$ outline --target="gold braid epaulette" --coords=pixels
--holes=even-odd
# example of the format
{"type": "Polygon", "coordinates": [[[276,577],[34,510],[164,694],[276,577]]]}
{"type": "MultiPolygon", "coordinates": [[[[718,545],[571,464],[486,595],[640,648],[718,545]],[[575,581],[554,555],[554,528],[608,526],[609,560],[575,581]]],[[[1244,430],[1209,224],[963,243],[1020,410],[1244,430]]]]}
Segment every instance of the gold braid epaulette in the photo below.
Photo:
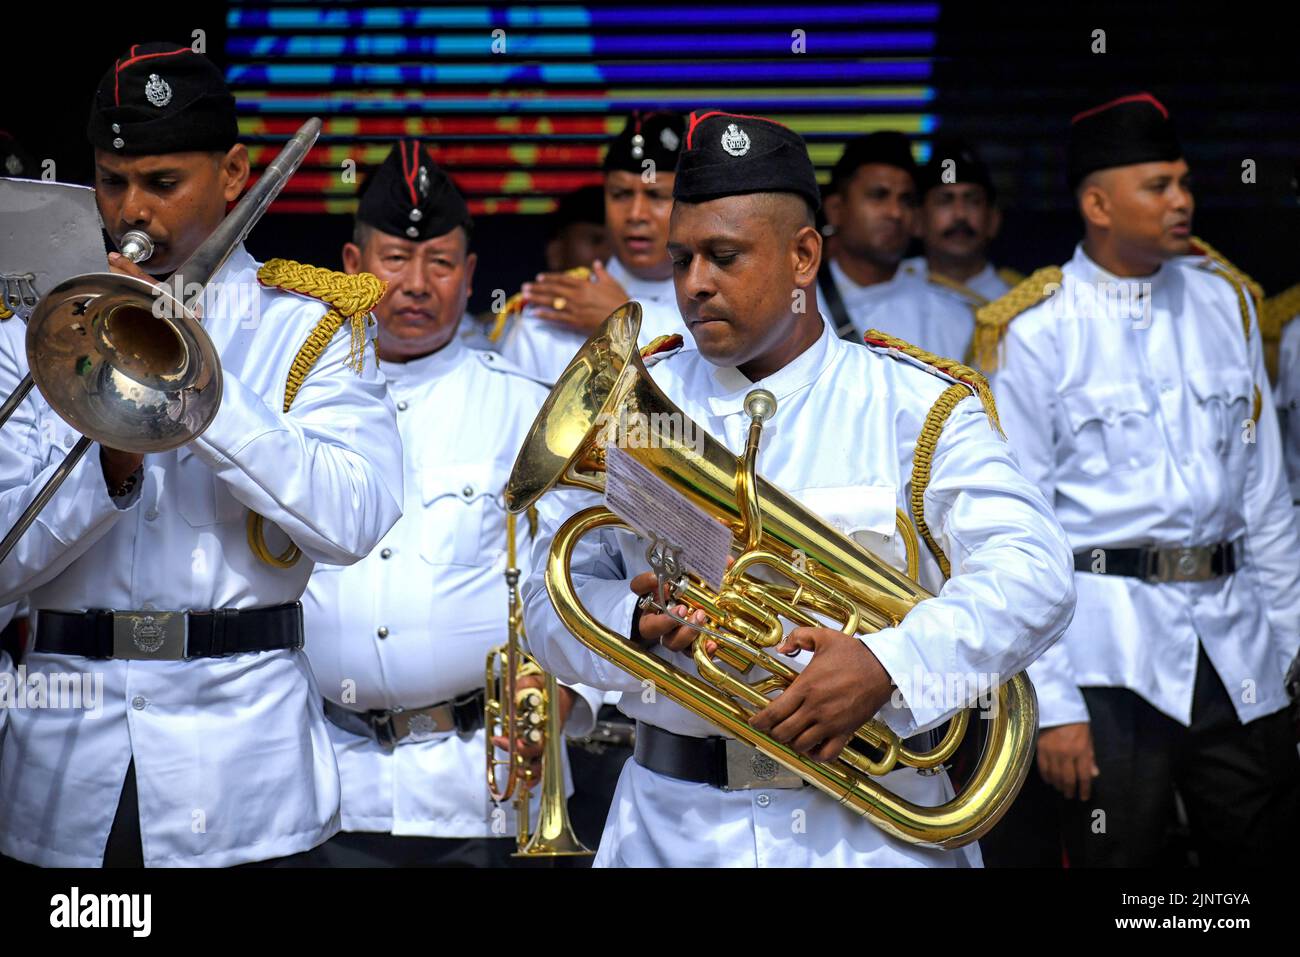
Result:
{"type": "Polygon", "coordinates": [[[986,373],[997,369],[999,347],[1009,325],[1014,318],[1048,298],[1051,285],[1059,288],[1064,275],[1058,266],[1047,266],[1037,270],[1002,296],[977,310],[971,351],[975,365],[986,373]]]}
{"type": "Polygon", "coordinates": [[[930,481],[932,461],[942,429],[955,407],[973,393],[980,398],[991,425],[1004,438],[992,393],[985,378],[979,372],[953,360],[935,355],[903,340],[873,329],[864,336],[866,345],[885,347],[903,353],[937,369],[956,382],[943,391],[929,411],[918,436],[914,453],[911,480],[912,489],[910,503],[913,523],[945,576],[950,578],[951,570],[949,561],[928,527],[924,517],[924,494],[930,481]]]}
{"type": "Polygon", "coordinates": [[[388,284],[369,273],[346,274],[285,259],[272,259],[262,265],[257,274],[258,281],[263,285],[319,299],[330,307],[299,350],[291,366],[286,385],[283,411],[287,412],[306,376],[345,321],[350,324],[352,343],[345,365],[360,374],[363,369],[367,324],[373,321],[370,312],[383,297],[388,284]]]}
{"type": "Polygon", "coordinates": [[[0,304],[0,321],[8,319],[12,317],[13,313],[2,304],[0,304]]]}
{"type": "MultiPolygon", "coordinates": [[[[257,278],[260,284],[311,297],[324,302],[329,308],[310,333],[293,360],[286,382],[282,410],[287,413],[307,376],[345,322],[350,325],[351,347],[345,364],[359,375],[363,371],[367,325],[374,321],[371,312],[385,294],[387,283],[368,273],[346,274],[285,259],[271,259],[258,268],[257,278]]],[[[265,542],[262,516],[250,510],[247,525],[249,546],[258,558],[275,567],[290,568],[302,554],[293,543],[279,556],[272,554],[265,542]]]]}
{"type": "MultiPolygon", "coordinates": [[[[495,320],[491,328],[486,334],[488,340],[494,343],[498,342],[503,336],[510,318],[522,312],[525,306],[524,297],[522,291],[514,294],[507,299],[500,310],[495,313],[495,320]]],[[[576,278],[588,278],[591,274],[591,270],[586,267],[576,267],[566,271],[564,275],[576,278]]]]}
{"type": "Polygon", "coordinates": [[[1296,284],[1281,293],[1266,299],[1259,317],[1267,370],[1271,378],[1276,381],[1278,369],[1280,343],[1285,326],[1300,314],[1300,284],[1296,284]]]}

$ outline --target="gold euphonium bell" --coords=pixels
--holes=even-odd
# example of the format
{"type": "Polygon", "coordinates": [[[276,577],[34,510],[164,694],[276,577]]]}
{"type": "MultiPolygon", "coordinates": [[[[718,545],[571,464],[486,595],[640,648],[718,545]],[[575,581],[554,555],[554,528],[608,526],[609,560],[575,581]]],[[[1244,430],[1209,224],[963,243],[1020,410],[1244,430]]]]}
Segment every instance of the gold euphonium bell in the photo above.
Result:
{"type": "Polygon", "coordinates": [[[941,743],[928,752],[912,752],[881,721],[869,721],[837,759],[819,763],[749,726],[748,719],[797,674],[767,651],[783,639],[782,618],[803,625],[821,625],[823,616],[837,620],[847,634],[865,634],[898,624],[912,607],[932,596],[924,588],[838,531],[754,472],[762,421],[775,409],[775,399],[758,389],[747,403],[753,422],[745,455],[739,458],[685,416],[654,384],[639,356],[640,306],[629,302],[612,313],[563,371],[538,415],[518,455],[506,492],[507,507],[518,513],[555,485],[602,491],[610,422],[660,423],[648,441],[627,442],[621,450],[733,531],[733,563],[717,592],[692,573],[680,575],[670,600],[707,611],[707,639],[717,643],[716,660],[704,653],[705,639],[695,641],[694,656],[698,677],[640,649],[593,618],[583,606],[572,581],[570,565],[575,546],[584,535],[605,527],[627,527],[605,507],[589,508],[570,517],[554,536],[545,576],[549,596],[562,623],[584,645],[731,736],[740,739],[892,835],[909,843],[946,848],[961,847],[986,833],[1010,806],[1029,768],[1037,722],[1037,704],[1030,681],[1021,673],[1000,686],[978,762],[961,792],[942,806],[923,807],[893,794],[872,778],[904,765],[931,772],[953,756],[969,723],[969,710],[953,718],[941,743]],[[778,586],[750,574],[759,567],[791,583],[778,586]]]}
{"type": "Polygon", "coordinates": [[[485,689],[486,764],[489,795],[497,805],[514,800],[517,823],[517,857],[585,856],[594,853],[583,845],[573,830],[568,815],[563,773],[563,729],[558,727],[558,687],[554,677],[544,672],[522,647],[524,633],[518,588],[520,571],[516,564],[516,514],[507,515],[507,565],[505,575],[508,588],[508,643],[492,649],[487,655],[485,689]],[[531,826],[531,793],[537,782],[516,745],[521,740],[534,744],[543,741],[540,802],[537,825],[531,826]],[[493,737],[504,737],[509,742],[505,760],[497,759],[493,737]],[[542,675],[544,687],[518,687],[518,678],[542,675]],[[505,785],[500,784],[497,769],[506,768],[505,785]]]}

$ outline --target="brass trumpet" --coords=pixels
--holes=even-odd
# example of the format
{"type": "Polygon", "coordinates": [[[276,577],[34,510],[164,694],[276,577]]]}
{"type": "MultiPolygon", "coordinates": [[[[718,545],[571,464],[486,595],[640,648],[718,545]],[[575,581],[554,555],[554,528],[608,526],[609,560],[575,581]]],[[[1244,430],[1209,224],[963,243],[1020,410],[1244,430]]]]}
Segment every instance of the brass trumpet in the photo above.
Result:
{"type": "Polygon", "coordinates": [[[969,709],[952,719],[942,741],[932,750],[914,753],[880,720],[867,721],[837,759],[820,763],[752,728],[748,719],[798,674],[767,651],[783,639],[783,620],[814,627],[830,616],[849,634],[866,634],[898,624],[912,607],[932,596],[923,587],[833,528],[754,472],[763,420],[775,411],[774,397],[757,389],[745,402],[752,422],[746,452],[740,459],[688,419],[654,384],[636,350],[641,307],[629,302],[614,312],[576,355],[550,393],[518,455],[505,495],[510,510],[525,510],[548,489],[561,485],[603,492],[608,422],[634,418],[643,423],[684,423],[676,437],[663,430],[623,451],[732,530],[734,562],[716,592],[695,575],[669,569],[668,591],[657,611],[678,602],[707,613],[706,637],[717,643],[716,661],[705,653],[705,638],[697,638],[692,651],[698,678],[639,648],[592,617],[579,599],[569,571],[574,548],[583,536],[602,528],[627,527],[611,510],[595,506],[573,515],[557,530],[544,574],[548,592],[560,620],[584,645],[731,736],[741,740],[897,838],[918,845],[952,848],[970,843],[988,831],[1009,807],[1028,771],[1038,721],[1033,688],[1022,672],[1000,686],[979,761],[964,789],[944,805],[928,808],[900,798],[872,779],[903,765],[931,772],[953,756],[969,723],[969,709]],[[751,574],[760,567],[790,583],[774,585],[751,574]],[[703,436],[703,443],[684,444],[682,434],[703,436]],[[723,669],[720,661],[744,676],[763,673],[747,681],[723,669]]]}
{"type": "Polygon", "coordinates": [[[516,564],[516,514],[507,515],[508,642],[489,651],[486,664],[485,705],[487,780],[490,797],[498,805],[514,799],[517,822],[517,857],[551,857],[592,855],[576,836],[568,817],[562,765],[563,730],[558,725],[558,688],[554,677],[544,672],[521,646],[524,635],[518,585],[521,572],[516,564]],[[519,739],[532,744],[543,743],[539,818],[535,830],[530,823],[530,796],[537,782],[527,760],[518,750],[519,739]],[[497,758],[493,737],[505,737],[509,743],[505,761],[497,758]],[[543,688],[518,686],[518,678],[543,675],[543,688]],[[506,767],[506,785],[499,785],[498,770],[506,767]]]}

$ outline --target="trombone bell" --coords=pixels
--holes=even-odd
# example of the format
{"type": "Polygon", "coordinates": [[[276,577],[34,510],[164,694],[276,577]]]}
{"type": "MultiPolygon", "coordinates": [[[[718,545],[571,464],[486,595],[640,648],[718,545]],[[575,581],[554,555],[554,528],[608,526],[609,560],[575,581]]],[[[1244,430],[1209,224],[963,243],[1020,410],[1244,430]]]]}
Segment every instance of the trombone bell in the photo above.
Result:
{"type": "Polygon", "coordinates": [[[107,447],[138,453],[163,452],[191,442],[207,428],[220,406],[222,387],[218,354],[196,316],[163,289],[136,278],[104,272],[67,279],[44,296],[27,322],[26,344],[32,380],[53,410],[75,430],[107,447]]]}

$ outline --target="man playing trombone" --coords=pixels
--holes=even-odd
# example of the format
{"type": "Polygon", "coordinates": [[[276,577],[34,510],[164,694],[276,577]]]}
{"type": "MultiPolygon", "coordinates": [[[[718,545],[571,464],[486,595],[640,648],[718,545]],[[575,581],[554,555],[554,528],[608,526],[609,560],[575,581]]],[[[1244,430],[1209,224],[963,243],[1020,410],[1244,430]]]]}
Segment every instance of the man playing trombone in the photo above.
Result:
{"type": "MultiPolygon", "coordinates": [[[[186,46],[150,42],[131,47],[105,74],[95,94],[87,132],[95,150],[97,200],[102,221],[117,244],[129,229],[148,233],[156,249],[143,270],[116,253],[109,264],[116,274],[185,282],[190,264],[229,257],[207,286],[201,326],[220,358],[220,406],[202,434],[173,451],[142,455],[94,446],[0,569],[0,604],[28,592],[35,637],[25,662],[29,674],[103,681],[102,715],[65,708],[12,710],[0,765],[0,853],[43,866],[149,865],[234,865],[292,855],[327,839],[339,826],[339,781],[317,689],[304,655],[300,599],[315,563],[352,564],[367,553],[399,517],[402,494],[400,440],[384,384],[368,351],[367,319],[383,285],[279,259],[259,266],[242,246],[216,250],[205,244],[249,179],[248,151],[237,140],[235,105],[218,68],[186,46]]],[[[44,400],[28,402],[3,441],[0,517],[8,528],[77,437],[44,400]]],[[[8,386],[25,370],[25,358],[6,352],[2,372],[8,386]]],[[[229,215],[252,222],[260,212],[243,203],[229,215]]],[[[110,335],[115,316],[99,317],[110,335]]]]}

